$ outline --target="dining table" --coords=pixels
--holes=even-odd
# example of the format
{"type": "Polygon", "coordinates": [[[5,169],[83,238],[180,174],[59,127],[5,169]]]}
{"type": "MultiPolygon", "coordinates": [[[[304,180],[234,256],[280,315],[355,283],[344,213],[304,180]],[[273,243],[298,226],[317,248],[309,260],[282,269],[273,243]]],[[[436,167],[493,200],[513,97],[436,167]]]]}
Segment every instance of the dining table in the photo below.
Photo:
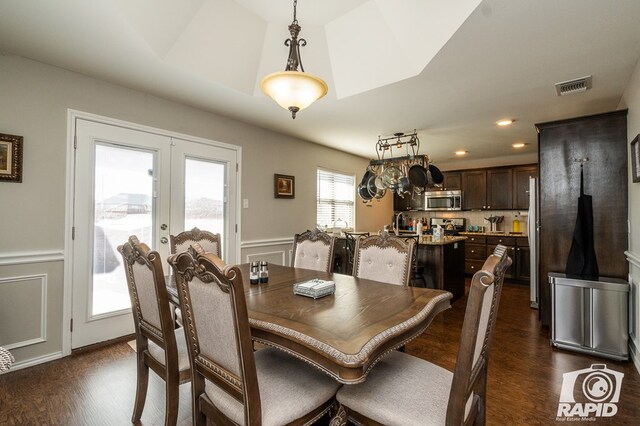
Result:
{"type": "MultiPolygon", "coordinates": [[[[448,291],[396,285],[340,274],[269,264],[268,283],[250,284],[248,279],[250,264],[238,265],[242,275],[252,339],[256,342],[280,349],[309,363],[322,370],[341,383],[352,384],[363,382],[371,368],[388,353],[403,346],[423,333],[439,313],[449,308],[452,294],[448,291]],[[293,293],[294,284],[313,279],[335,282],[335,293],[316,299],[293,293]]],[[[178,292],[170,279],[167,285],[171,303],[178,303],[178,292]]]]}

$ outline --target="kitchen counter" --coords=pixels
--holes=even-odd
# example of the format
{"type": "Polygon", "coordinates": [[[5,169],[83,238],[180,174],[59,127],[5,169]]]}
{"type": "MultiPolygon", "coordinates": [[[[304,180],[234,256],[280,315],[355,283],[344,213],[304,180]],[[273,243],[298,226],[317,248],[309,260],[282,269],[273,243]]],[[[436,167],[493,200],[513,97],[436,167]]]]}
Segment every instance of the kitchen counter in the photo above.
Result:
{"type": "Polygon", "coordinates": [[[466,240],[468,238],[465,236],[447,236],[443,237],[438,241],[434,241],[431,235],[424,235],[419,237],[418,245],[424,245],[441,246],[461,242],[466,240]]]}
{"type": "Polygon", "coordinates": [[[508,237],[525,238],[529,235],[522,233],[500,232],[468,232],[463,232],[458,233],[462,236],[495,236],[499,237],[500,236],[508,237]]]}

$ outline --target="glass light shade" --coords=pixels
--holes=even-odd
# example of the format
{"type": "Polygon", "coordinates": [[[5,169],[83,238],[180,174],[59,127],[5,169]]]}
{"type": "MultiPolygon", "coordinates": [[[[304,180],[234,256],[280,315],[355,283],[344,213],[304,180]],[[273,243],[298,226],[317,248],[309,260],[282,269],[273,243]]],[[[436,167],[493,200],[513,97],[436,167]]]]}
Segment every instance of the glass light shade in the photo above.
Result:
{"type": "Polygon", "coordinates": [[[327,84],[321,79],[315,76],[305,72],[295,71],[283,71],[270,74],[264,77],[260,82],[260,86],[264,93],[269,96],[283,108],[288,110],[292,107],[302,110],[306,108],[315,101],[325,96],[328,90],[327,84]]]}

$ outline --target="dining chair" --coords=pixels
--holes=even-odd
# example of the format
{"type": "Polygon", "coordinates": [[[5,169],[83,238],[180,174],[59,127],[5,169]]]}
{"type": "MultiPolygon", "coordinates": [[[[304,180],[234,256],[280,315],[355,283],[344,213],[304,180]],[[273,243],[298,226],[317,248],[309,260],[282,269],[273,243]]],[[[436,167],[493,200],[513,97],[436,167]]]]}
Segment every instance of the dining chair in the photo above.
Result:
{"type": "Polygon", "coordinates": [[[253,352],[250,327],[241,272],[236,266],[224,265],[219,258],[194,246],[185,251],[170,257],[169,261],[174,271],[179,291],[180,304],[183,309],[189,353],[192,368],[192,394],[193,424],[204,425],[209,421],[213,424],[275,425],[294,424],[310,424],[321,418],[334,404],[336,392],[341,385],[319,370],[280,350],[273,348],[266,348],[253,352]]]}
{"type": "Polygon", "coordinates": [[[136,337],[137,379],[136,394],[132,420],[133,424],[140,420],[145,405],[149,376],[149,368],[165,381],[165,425],[176,425],[179,403],[179,385],[188,382],[191,376],[189,359],[183,329],[174,329],[161,259],[159,253],[151,250],[146,244],[139,242],[136,236],[130,236],[126,243],[118,247],[123,259],[132,308],[136,337]]]}
{"type": "Polygon", "coordinates": [[[331,423],[332,426],[344,425],[348,419],[361,424],[410,425],[454,425],[485,424],[487,372],[488,361],[505,271],[511,264],[506,247],[499,244],[485,262],[482,269],[476,272],[472,279],[462,329],[462,335],[455,368],[453,373],[432,363],[395,350],[380,361],[370,372],[365,382],[356,385],[344,386],[337,394],[339,408],[331,423]]]}
{"type": "MultiPolygon", "coordinates": [[[[176,235],[170,235],[170,253],[173,254],[187,250],[192,244],[197,243],[207,252],[214,253],[217,257],[222,258],[221,251],[221,237],[219,233],[215,234],[209,231],[201,230],[195,226],[192,230],[184,231],[176,235]]],[[[180,308],[174,306],[174,316],[177,326],[183,327],[182,313],[180,308]]]]}
{"type": "Polygon", "coordinates": [[[194,243],[198,243],[207,252],[213,253],[218,257],[222,258],[221,249],[221,237],[219,233],[214,234],[214,233],[194,227],[192,230],[184,231],[176,235],[170,235],[170,253],[173,254],[186,250],[194,243]]]}
{"type": "Polygon", "coordinates": [[[327,272],[331,272],[333,268],[335,244],[335,238],[318,229],[315,229],[294,235],[292,266],[296,268],[308,269],[327,272]]]}
{"type": "Polygon", "coordinates": [[[347,272],[349,275],[353,275],[353,267],[355,252],[356,241],[360,238],[366,237],[370,235],[368,232],[364,233],[354,233],[345,231],[344,233],[346,241],[345,247],[347,255],[347,272]]]}
{"type": "Polygon", "coordinates": [[[385,231],[378,235],[374,235],[358,239],[356,243],[353,270],[353,275],[358,278],[362,278],[394,284],[408,286],[410,281],[412,261],[413,261],[415,240],[393,236],[385,231]]]}

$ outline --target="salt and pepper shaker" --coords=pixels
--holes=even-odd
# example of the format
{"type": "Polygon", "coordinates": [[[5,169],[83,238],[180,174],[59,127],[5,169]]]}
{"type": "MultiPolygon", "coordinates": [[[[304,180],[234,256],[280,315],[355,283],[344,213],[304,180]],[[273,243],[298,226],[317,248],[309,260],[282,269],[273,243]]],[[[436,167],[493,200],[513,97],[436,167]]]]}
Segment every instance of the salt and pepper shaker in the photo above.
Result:
{"type": "Polygon", "coordinates": [[[259,282],[259,262],[255,261],[251,263],[250,270],[250,284],[258,284],[259,282]]]}
{"type": "Polygon", "coordinates": [[[268,265],[266,261],[262,261],[260,262],[260,266],[259,279],[260,283],[267,283],[268,281],[268,265]]]}

